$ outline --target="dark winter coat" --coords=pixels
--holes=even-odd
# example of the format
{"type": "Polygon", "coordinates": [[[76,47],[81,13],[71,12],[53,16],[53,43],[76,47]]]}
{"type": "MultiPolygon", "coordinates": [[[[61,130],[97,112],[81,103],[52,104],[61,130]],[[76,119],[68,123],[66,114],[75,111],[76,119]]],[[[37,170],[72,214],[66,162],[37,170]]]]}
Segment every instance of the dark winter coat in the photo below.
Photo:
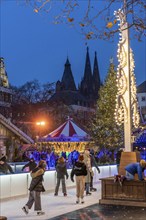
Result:
{"type": "Polygon", "coordinates": [[[7,162],[3,162],[3,164],[0,164],[0,172],[5,173],[3,174],[14,173],[12,168],[7,162]]]}
{"type": "Polygon", "coordinates": [[[44,192],[45,191],[42,181],[43,183],[43,176],[45,171],[43,171],[45,170],[39,167],[36,167],[31,173],[32,180],[31,181],[30,185],[29,190],[32,191],[44,192]]]}
{"type": "Polygon", "coordinates": [[[77,161],[77,163],[76,161],[72,169],[71,174],[71,179],[73,179],[74,175],[79,176],[86,176],[87,174],[87,169],[85,163],[81,161],[77,161]]]}
{"type": "Polygon", "coordinates": [[[65,162],[58,162],[56,166],[57,178],[61,178],[61,179],[65,177],[65,175],[68,179],[68,176],[66,164],[65,162]]]}
{"type": "Polygon", "coordinates": [[[22,171],[27,167],[29,167],[29,171],[32,171],[37,165],[35,161],[31,161],[31,159],[29,162],[22,167],[22,171]]]}
{"type": "Polygon", "coordinates": [[[143,180],[143,178],[142,173],[143,173],[145,168],[142,168],[142,167],[139,162],[135,163],[132,163],[126,166],[125,169],[127,171],[131,174],[133,175],[138,174],[138,176],[139,180],[143,180]]]}
{"type": "Polygon", "coordinates": [[[96,168],[99,174],[100,172],[100,170],[98,166],[94,155],[90,154],[91,161],[91,165],[92,167],[96,167],[96,168]]]}

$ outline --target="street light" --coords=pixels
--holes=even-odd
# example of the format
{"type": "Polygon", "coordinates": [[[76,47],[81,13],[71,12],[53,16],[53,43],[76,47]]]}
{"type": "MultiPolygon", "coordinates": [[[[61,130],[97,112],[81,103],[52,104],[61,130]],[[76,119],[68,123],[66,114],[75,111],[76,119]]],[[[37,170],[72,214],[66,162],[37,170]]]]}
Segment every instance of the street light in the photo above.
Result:
{"type": "Polygon", "coordinates": [[[45,121],[40,121],[35,123],[37,124],[35,125],[41,126],[45,126],[46,122],[45,124],[45,121]]]}
{"type": "Polygon", "coordinates": [[[46,122],[44,121],[40,121],[36,122],[36,124],[37,125],[39,129],[38,130],[38,136],[37,138],[38,140],[41,135],[41,131],[42,129],[46,124],[46,122]]]}

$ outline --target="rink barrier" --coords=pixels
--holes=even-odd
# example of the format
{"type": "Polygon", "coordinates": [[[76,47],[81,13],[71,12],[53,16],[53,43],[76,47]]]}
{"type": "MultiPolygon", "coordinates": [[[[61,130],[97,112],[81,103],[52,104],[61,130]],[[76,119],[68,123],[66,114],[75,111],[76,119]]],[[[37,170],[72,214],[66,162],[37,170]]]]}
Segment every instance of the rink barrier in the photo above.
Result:
{"type": "MultiPolygon", "coordinates": [[[[30,173],[17,173],[19,174],[14,174],[0,175],[0,199],[5,199],[19,196],[23,196],[28,195],[28,189],[30,184],[31,178],[30,173]]],[[[96,182],[98,182],[100,178],[110,177],[115,175],[116,173],[117,175],[117,165],[108,165],[104,166],[99,166],[100,170],[100,175],[98,172],[96,168],[94,167],[93,166],[94,177],[93,181],[96,182]]],[[[47,191],[54,191],[56,183],[56,171],[52,170],[53,171],[46,171],[44,177],[44,183],[43,183],[46,190],[47,191]]],[[[69,187],[75,187],[75,182],[71,182],[70,177],[71,169],[68,169],[69,178],[66,181],[66,186],[69,187]]]]}

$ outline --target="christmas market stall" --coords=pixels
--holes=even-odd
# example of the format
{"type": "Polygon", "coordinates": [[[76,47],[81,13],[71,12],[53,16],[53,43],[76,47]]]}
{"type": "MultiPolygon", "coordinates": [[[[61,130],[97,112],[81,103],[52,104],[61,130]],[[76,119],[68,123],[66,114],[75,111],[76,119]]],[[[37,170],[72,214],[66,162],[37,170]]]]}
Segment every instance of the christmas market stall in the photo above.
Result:
{"type": "Polygon", "coordinates": [[[86,146],[87,145],[88,145],[90,138],[88,134],[76,124],[75,124],[71,118],[68,118],[66,122],[65,122],[55,130],[39,139],[38,143],[41,147],[46,149],[49,148],[54,149],[55,152],[59,154],[59,153],[64,152],[69,153],[75,150],[79,152],[83,152],[86,146]]]}

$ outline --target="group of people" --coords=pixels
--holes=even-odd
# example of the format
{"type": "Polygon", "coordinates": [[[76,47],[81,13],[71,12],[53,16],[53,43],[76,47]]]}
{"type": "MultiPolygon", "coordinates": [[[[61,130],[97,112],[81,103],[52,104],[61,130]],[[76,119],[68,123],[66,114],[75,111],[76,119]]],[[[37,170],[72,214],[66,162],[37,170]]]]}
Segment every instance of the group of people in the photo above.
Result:
{"type": "MultiPolygon", "coordinates": [[[[78,159],[74,164],[72,169],[71,172],[70,177],[71,181],[75,181],[76,185],[76,202],[77,204],[81,202],[82,205],[84,202],[84,192],[86,192],[86,196],[91,195],[91,191],[95,191],[96,190],[93,186],[93,178],[94,174],[92,168],[92,163],[96,168],[99,174],[100,170],[96,163],[94,156],[89,150],[85,150],[83,154],[79,154],[78,159]]],[[[37,166],[31,171],[31,175],[32,179],[29,190],[30,190],[29,198],[28,201],[22,209],[27,215],[34,202],[34,209],[37,213],[37,215],[41,215],[46,214],[42,211],[41,202],[41,192],[45,191],[43,184],[43,176],[45,172],[46,166],[46,162],[42,160],[41,160],[37,166]]],[[[63,156],[61,156],[58,160],[56,166],[57,179],[56,184],[54,195],[54,196],[58,196],[58,195],[60,184],[62,184],[62,190],[63,196],[67,197],[66,179],[70,178],[69,177],[65,160],[63,156]]],[[[125,168],[126,174],[125,179],[130,180],[134,179],[134,175],[137,173],[140,181],[144,180],[143,173],[146,168],[146,160],[142,160],[139,162],[128,164],[125,168]]]]}
{"type": "MultiPolygon", "coordinates": [[[[91,195],[91,191],[93,191],[97,190],[93,187],[93,176],[94,174],[92,170],[92,162],[96,167],[99,173],[101,171],[100,170],[95,162],[94,157],[95,156],[91,155],[89,150],[85,150],[84,154],[79,154],[78,159],[74,164],[73,168],[72,168],[70,177],[73,182],[74,182],[74,176],[75,174],[76,182],[76,197],[77,195],[76,203],[79,203],[81,198],[81,203],[84,203],[84,192],[86,189],[86,195],[91,195]]],[[[36,164],[36,167],[32,169],[30,173],[31,173],[32,180],[30,184],[29,191],[30,189],[29,197],[27,202],[22,209],[25,213],[26,214],[28,214],[34,202],[34,209],[37,213],[37,215],[41,215],[46,214],[42,211],[41,202],[41,192],[44,192],[43,180],[43,176],[45,172],[46,166],[46,162],[42,159],[37,166],[36,164]]],[[[58,195],[60,184],[62,184],[62,192],[64,196],[67,196],[66,180],[69,176],[67,170],[66,162],[63,156],[61,156],[58,160],[56,166],[57,179],[56,184],[54,196],[58,196],[58,195]]],[[[22,168],[24,169],[26,165],[22,168]]]]}
{"type": "MultiPolygon", "coordinates": [[[[76,203],[84,203],[84,193],[86,196],[90,196],[92,192],[96,191],[96,188],[93,187],[93,179],[94,173],[92,167],[95,166],[99,174],[100,170],[96,162],[94,155],[94,151],[86,150],[81,154],[79,154],[78,158],[72,167],[70,177],[71,181],[76,183],[76,203]]],[[[30,193],[29,192],[29,197],[27,202],[22,209],[27,215],[34,204],[34,209],[37,213],[37,215],[41,215],[46,214],[42,211],[41,202],[41,192],[45,191],[43,184],[43,177],[46,170],[47,165],[45,160],[41,160],[37,164],[32,157],[27,164],[22,167],[23,171],[28,165],[30,173],[32,178],[29,189],[30,193]]],[[[67,170],[66,159],[62,156],[60,156],[57,161],[56,165],[56,169],[57,179],[55,189],[54,196],[58,196],[60,184],[62,184],[62,190],[63,196],[67,197],[66,179],[70,178],[69,177],[67,170]]],[[[144,181],[144,176],[143,174],[146,168],[146,160],[140,160],[140,162],[133,163],[129,164],[125,167],[126,174],[123,179],[129,180],[133,180],[136,173],[140,181],[144,181]]],[[[11,172],[9,173],[14,173],[10,165],[6,161],[6,156],[3,155],[0,159],[0,172],[2,169],[4,173],[11,172]],[[1,167],[4,166],[4,168],[1,167]]],[[[115,180],[119,180],[119,175],[117,175],[115,180]]]]}
{"type": "Polygon", "coordinates": [[[46,162],[47,167],[46,167],[48,170],[53,169],[56,167],[56,162],[60,156],[63,156],[66,161],[67,166],[68,168],[72,168],[72,166],[77,159],[79,155],[79,152],[76,150],[75,150],[71,152],[67,152],[61,151],[63,152],[57,153],[53,150],[55,149],[48,148],[50,149],[45,150],[45,149],[40,151],[36,150],[30,151],[25,151],[23,154],[22,159],[23,161],[27,161],[31,159],[34,159],[37,163],[41,160],[45,160],[46,162]]]}

